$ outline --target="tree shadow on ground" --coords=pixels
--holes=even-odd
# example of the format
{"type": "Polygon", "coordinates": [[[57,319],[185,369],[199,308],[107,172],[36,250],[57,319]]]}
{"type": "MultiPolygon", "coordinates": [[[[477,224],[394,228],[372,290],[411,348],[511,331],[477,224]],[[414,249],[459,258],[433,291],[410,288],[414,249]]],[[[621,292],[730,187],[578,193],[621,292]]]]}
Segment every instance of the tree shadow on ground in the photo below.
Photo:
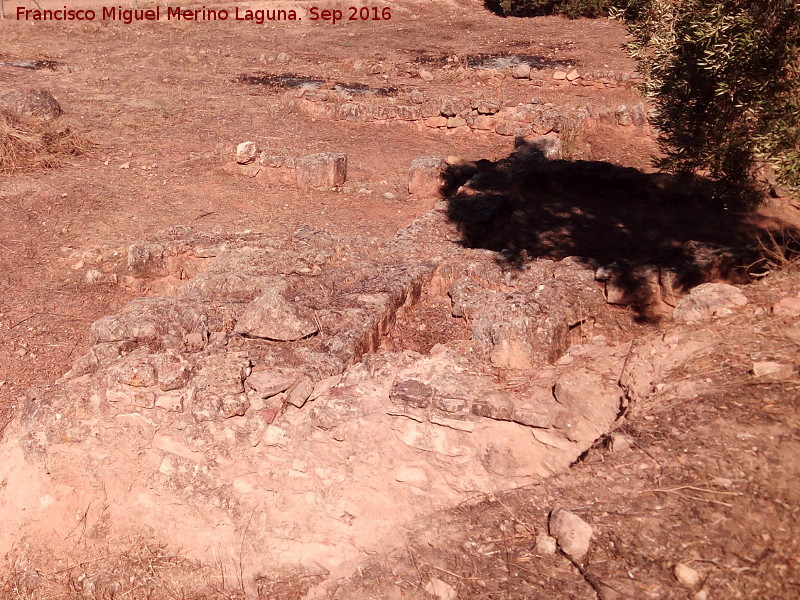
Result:
{"type": "Polygon", "coordinates": [[[547,160],[540,145],[520,141],[509,157],[494,162],[486,160],[446,168],[443,192],[448,201],[447,217],[458,226],[464,247],[497,250],[501,263],[510,268],[521,268],[528,259],[545,258],[559,260],[572,255],[591,267],[611,266],[609,272],[626,303],[638,308],[641,319],[653,319],[653,277],[662,279],[668,274],[670,287],[683,291],[707,281],[748,282],[764,265],[764,246],[770,248],[774,239],[800,239],[797,230],[784,223],[758,216],[745,200],[718,199],[711,182],[699,177],[649,173],[604,162],[547,160]]]}
{"type": "Polygon", "coordinates": [[[484,5],[489,11],[499,16],[531,17],[553,15],[556,4],[556,0],[540,0],[536,2],[525,3],[513,2],[503,4],[500,0],[485,0],[484,5]]]}

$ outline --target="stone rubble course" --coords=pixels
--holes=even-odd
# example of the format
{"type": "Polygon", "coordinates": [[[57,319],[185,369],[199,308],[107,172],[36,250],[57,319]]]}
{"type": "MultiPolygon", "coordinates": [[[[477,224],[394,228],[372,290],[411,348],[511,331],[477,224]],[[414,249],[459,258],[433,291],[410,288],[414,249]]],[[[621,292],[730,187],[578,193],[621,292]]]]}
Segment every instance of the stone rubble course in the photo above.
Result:
{"type": "MultiPolygon", "coordinates": [[[[501,270],[492,251],[462,249],[442,210],[431,211],[383,245],[366,238],[342,238],[306,227],[284,238],[259,234],[214,236],[179,227],[128,249],[127,277],[172,294],[138,299],[92,325],[92,348],[54,385],[32,390],[0,442],[0,553],[27,543],[59,554],[72,540],[78,514],[85,543],[109,543],[130,536],[152,537],[195,558],[229,566],[250,579],[269,568],[297,568],[331,577],[347,577],[368,554],[402,543],[402,524],[473,497],[521,486],[566,469],[601,436],[610,432],[630,399],[650,392],[673,359],[633,362],[628,354],[655,350],[626,343],[569,345],[568,329],[609,310],[591,269],[574,259],[533,261],[512,273],[501,270]],[[473,339],[439,343],[428,354],[379,350],[399,308],[412,306],[425,293],[451,298],[451,313],[440,318],[467,318],[473,339]],[[522,379],[521,385],[503,385],[506,377],[522,379]]],[[[681,341],[682,358],[692,357],[693,343],[681,341]]],[[[448,589],[436,586],[436,594],[450,596],[448,589]]]]}
{"type": "Polygon", "coordinates": [[[386,103],[399,101],[393,98],[380,103],[348,100],[343,102],[335,92],[311,92],[303,90],[295,97],[288,101],[288,107],[301,111],[315,119],[364,123],[399,121],[418,124],[423,127],[445,130],[489,132],[504,136],[523,137],[533,135],[557,134],[566,130],[577,134],[592,121],[607,125],[628,128],[635,134],[649,123],[648,108],[642,103],[633,106],[621,105],[613,108],[579,107],[561,107],[535,99],[527,103],[506,106],[497,100],[482,98],[473,99],[446,97],[438,99],[427,99],[418,104],[386,103]]]}
{"type": "Polygon", "coordinates": [[[291,157],[270,155],[264,150],[260,150],[254,141],[238,143],[235,150],[235,170],[241,175],[254,178],[263,185],[285,185],[307,189],[328,189],[341,187],[347,181],[347,157],[345,153],[325,152],[295,158],[291,157]]]}

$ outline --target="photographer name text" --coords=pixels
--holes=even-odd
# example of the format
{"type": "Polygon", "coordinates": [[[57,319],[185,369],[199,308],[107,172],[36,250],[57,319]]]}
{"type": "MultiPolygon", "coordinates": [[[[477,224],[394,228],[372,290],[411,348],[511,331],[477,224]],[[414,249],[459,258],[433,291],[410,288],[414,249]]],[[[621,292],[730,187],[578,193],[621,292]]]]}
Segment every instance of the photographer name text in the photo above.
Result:
{"type": "Polygon", "coordinates": [[[16,8],[16,20],[22,21],[102,21],[129,24],[146,21],[209,21],[213,22],[238,21],[260,24],[279,21],[300,21],[304,19],[329,24],[338,24],[351,21],[390,21],[392,16],[390,6],[368,6],[327,9],[311,6],[303,15],[292,9],[254,9],[236,7],[232,9],[222,8],[166,6],[157,6],[145,9],[124,8],[120,6],[101,6],[96,9],[73,9],[66,6],[59,9],[31,9],[21,6],[16,8]]]}

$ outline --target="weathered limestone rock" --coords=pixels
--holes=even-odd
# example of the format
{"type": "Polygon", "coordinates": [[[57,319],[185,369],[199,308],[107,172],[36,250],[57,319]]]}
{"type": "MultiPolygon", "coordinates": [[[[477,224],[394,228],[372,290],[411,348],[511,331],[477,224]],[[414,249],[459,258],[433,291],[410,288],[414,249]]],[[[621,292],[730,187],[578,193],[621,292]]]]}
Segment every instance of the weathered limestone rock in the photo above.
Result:
{"type": "Polygon", "coordinates": [[[557,508],[550,514],[549,525],[550,535],[556,539],[562,551],[576,560],[581,561],[588,553],[591,538],[593,534],[593,528],[581,518],[565,509],[557,508]]]}
{"type": "Polygon", "coordinates": [[[288,301],[284,298],[280,289],[276,287],[269,290],[251,302],[238,320],[234,331],[242,335],[279,341],[293,341],[307,337],[317,332],[318,328],[310,311],[288,301]]]}
{"type": "Polygon", "coordinates": [[[409,184],[408,188],[411,195],[422,198],[436,198],[441,197],[441,193],[444,183],[442,175],[446,165],[445,160],[441,157],[422,157],[412,161],[411,167],[409,173],[409,184]]]}
{"type": "Polygon", "coordinates": [[[527,64],[523,63],[517,65],[512,69],[511,74],[514,79],[529,79],[531,72],[531,67],[527,64]]]}
{"type": "Polygon", "coordinates": [[[299,158],[296,162],[296,176],[298,184],[302,187],[311,188],[328,188],[341,186],[345,183],[347,175],[347,158],[345,154],[341,153],[324,152],[299,158]]]}
{"type": "Polygon", "coordinates": [[[236,150],[236,160],[239,165],[243,165],[251,163],[256,159],[258,152],[255,142],[250,141],[238,144],[236,150]]]}
{"type": "Polygon", "coordinates": [[[682,323],[700,322],[733,314],[735,308],[746,305],[748,301],[738,288],[729,284],[717,283],[706,283],[693,288],[689,294],[678,303],[673,314],[675,321],[682,323]]]}

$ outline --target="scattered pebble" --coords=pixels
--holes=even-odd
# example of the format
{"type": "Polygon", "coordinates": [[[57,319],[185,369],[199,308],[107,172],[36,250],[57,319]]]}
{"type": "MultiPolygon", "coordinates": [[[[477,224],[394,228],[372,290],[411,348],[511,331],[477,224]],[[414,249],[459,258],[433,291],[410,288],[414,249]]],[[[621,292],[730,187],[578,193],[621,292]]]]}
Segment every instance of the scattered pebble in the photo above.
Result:
{"type": "Polygon", "coordinates": [[[683,563],[677,563],[674,567],[674,573],[675,577],[680,584],[688,588],[694,588],[701,582],[701,574],[696,570],[683,563]]]}
{"type": "Polygon", "coordinates": [[[544,533],[537,535],[534,550],[538,555],[554,555],[557,549],[557,539],[548,535],[544,533]]]}

